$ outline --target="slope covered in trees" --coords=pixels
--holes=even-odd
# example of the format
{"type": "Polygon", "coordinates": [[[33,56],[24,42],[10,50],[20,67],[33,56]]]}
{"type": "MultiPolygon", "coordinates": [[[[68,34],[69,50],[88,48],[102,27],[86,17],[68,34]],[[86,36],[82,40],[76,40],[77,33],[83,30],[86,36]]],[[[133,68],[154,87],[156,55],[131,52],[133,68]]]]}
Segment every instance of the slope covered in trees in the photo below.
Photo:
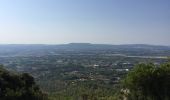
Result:
{"type": "Polygon", "coordinates": [[[0,100],[46,100],[46,95],[42,93],[42,92],[37,85],[36,85],[33,77],[26,73],[20,74],[16,74],[8,71],[3,68],[3,66],[0,66],[0,100]]]}
{"type": "Polygon", "coordinates": [[[140,64],[135,67],[130,73],[129,72],[126,78],[125,78],[123,83],[124,89],[121,89],[121,93],[123,94],[123,98],[127,98],[129,100],[170,100],[170,67],[170,63],[166,63],[159,66],[156,66],[152,64],[140,64]]]}
{"type": "MultiPolygon", "coordinates": [[[[123,80],[122,83],[124,84],[120,84],[115,87],[115,85],[109,85],[100,81],[94,81],[90,80],[79,82],[74,82],[70,81],[71,85],[67,85],[66,89],[62,89],[60,92],[56,92],[50,93],[49,91],[49,100],[170,100],[170,63],[166,63],[161,65],[149,64],[140,64],[134,67],[127,75],[123,80]],[[118,89],[118,93],[115,93],[117,89],[118,89]]],[[[13,73],[6,70],[1,65],[0,70],[0,100],[46,100],[48,99],[47,95],[44,94],[36,84],[33,77],[26,73],[20,74],[13,73]]]]}

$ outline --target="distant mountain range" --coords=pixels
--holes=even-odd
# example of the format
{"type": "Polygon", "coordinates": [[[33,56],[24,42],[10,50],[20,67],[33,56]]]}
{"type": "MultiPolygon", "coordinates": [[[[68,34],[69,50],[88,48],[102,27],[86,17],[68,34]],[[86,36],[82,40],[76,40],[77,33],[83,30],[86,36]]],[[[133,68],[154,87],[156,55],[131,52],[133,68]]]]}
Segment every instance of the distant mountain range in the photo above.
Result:
{"type": "Polygon", "coordinates": [[[155,45],[137,44],[117,45],[101,44],[99,44],[81,43],[72,43],[68,44],[54,45],[36,44],[16,44],[0,45],[0,56],[9,55],[31,55],[33,54],[38,55],[43,54],[68,53],[82,53],[80,52],[87,53],[116,53],[132,55],[159,55],[170,56],[170,46],[161,46],[155,45]]]}

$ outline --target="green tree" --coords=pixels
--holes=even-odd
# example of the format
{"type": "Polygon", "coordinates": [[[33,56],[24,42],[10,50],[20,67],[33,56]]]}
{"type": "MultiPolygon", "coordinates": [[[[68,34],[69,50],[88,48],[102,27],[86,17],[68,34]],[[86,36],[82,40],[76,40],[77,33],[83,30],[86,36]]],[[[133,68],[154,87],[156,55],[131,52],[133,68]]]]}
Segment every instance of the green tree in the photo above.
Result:
{"type": "Polygon", "coordinates": [[[168,63],[158,66],[153,65],[155,64],[140,64],[135,67],[127,76],[123,82],[124,88],[124,90],[128,90],[129,92],[127,98],[130,100],[170,100],[170,67],[170,63],[168,63]]]}
{"type": "Polygon", "coordinates": [[[43,93],[42,92],[37,85],[36,85],[33,77],[26,73],[19,75],[21,74],[15,74],[4,69],[2,65],[0,67],[0,100],[46,100],[48,96],[43,93]]]}

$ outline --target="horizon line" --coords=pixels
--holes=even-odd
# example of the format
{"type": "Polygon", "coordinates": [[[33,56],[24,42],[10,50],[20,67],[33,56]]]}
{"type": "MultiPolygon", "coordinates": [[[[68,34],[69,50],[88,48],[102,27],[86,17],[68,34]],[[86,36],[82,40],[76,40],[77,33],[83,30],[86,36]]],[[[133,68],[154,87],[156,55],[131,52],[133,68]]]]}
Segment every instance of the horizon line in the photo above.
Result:
{"type": "Polygon", "coordinates": [[[138,43],[140,44],[136,43],[128,43],[122,44],[124,43],[118,44],[104,43],[89,43],[83,42],[82,43],[80,42],[81,43],[77,42],[73,43],[75,42],[71,42],[69,43],[0,43],[0,45],[63,45],[76,44],[83,44],[96,45],[144,45],[157,46],[166,46],[170,47],[170,45],[166,45],[156,44],[148,44],[150,43],[146,44],[148,43],[144,44],[146,43],[140,43],[142,44],[138,43]]]}

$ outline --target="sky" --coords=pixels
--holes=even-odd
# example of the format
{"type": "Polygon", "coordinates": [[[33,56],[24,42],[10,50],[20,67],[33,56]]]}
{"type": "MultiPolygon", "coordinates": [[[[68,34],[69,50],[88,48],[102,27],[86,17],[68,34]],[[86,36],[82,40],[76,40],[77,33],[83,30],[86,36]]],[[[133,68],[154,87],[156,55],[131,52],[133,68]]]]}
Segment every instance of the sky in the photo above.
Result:
{"type": "Polygon", "coordinates": [[[0,44],[55,44],[78,43],[84,43],[107,44],[143,44],[166,45],[170,45],[170,0],[0,0],[0,44]]]}

